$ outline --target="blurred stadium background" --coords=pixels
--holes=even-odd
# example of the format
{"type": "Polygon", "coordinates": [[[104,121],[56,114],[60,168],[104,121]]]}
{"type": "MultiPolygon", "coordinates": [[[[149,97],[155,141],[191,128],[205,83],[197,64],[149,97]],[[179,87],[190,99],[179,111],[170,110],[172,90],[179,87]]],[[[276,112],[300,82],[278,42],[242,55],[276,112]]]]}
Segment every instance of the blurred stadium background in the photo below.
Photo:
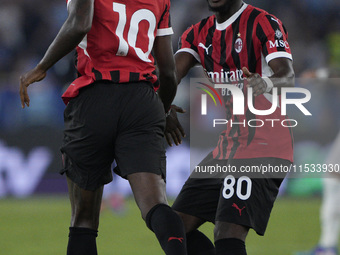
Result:
{"type": "MultiPolygon", "coordinates": [[[[46,79],[39,84],[32,85],[30,89],[31,104],[28,109],[21,110],[18,92],[20,75],[35,65],[41,58],[67,16],[65,1],[21,0],[0,0],[0,184],[0,254],[65,254],[70,214],[66,181],[58,172],[61,167],[59,149],[62,137],[64,105],[60,97],[65,88],[74,79],[73,52],[61,60],[49,71],[46,79]]],[[[340,69],[340,2],[336,0],[287,0],[283,1],[263,0],[246,1],[246,2],[265,9],[282,20],[289,32],[289,40],[294,59],[294,67],[298,78],[303,76],[306,71],[324,68],[340,69]]],[[[259,238],[253,232],[249,237],[249,254],[260,255],[272,254],[283,255],[291,254],[293,251],[311,248],[318,240],[320,195],[322,191],[322,176],[306,174],[302,176],[292,176],[285,181],[271,219],[265,238],[259,238]]],[[[162,254],[159,246],[151,232],[146,229],[132,198],[127,182],[116,177],[113,183],[106,187],[98,243],[100,254],[162,254]]],[[[312,92],[312,100],[308,107],[314,116],[307,118],[299,118],[299,125],[294,129],[295,139],[295,163],[322,163],[339,130],[340,124],[340,89],[338,80],[305,80],[297,79],[297,86],[305,87],[312,92]]],[[[188,136],[179,148],[168,148],[168,177],[167,190],[170,198],[174,198],[189,174],[189,146],[190,138],[189,117],[180,116],[188,136]]],[[[172,0],[172,21],[174,30],[173,45],[176,50],[179,36],[190,25],[209,15],[205,0],[172,0]]],[[[181,84],[175,103],[189,110],[189,88],[190,81],[188,76],[181,84]]],[[[202,71],[198,68],[190,72],[190,77],[199,77],[202,71]]],[[[204,231],[212,237],[212,224],[204,226],[204,231]]]]}

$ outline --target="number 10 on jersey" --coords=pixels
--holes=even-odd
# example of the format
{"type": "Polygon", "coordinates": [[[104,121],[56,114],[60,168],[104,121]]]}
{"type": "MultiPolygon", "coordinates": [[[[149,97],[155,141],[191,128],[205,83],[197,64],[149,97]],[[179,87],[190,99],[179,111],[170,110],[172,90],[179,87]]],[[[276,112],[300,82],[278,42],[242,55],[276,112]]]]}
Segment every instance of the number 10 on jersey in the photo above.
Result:
{"type": "Polygon", "coordinates": [[[116,30],[116,34],[119,39],[119,44],[118,49],[116,55],[121,56],[126,56],[129,50],[129,46],[133,48],[139,58],[143,61],[148,62],[152,62],[149,58],[153,45],[155,37],[154,33],[156,28],[156,19],[155,15],[151,11],[146,9],[142,9],[138,10],[132,14],[130,22],[127,27],[127,22],[126,5],[119,3],[113,3],[113,11],[119,13],[119,19],[118,24],[116,30]],[[140,48],[136,47],[139,24],[142,20],[146,20],[149,24],[148,33],[147,33],[149,41],[148,46],[145,52],[140,48]],[[128,28],[127,41],[123,38],[124,30],[128,28]]]}

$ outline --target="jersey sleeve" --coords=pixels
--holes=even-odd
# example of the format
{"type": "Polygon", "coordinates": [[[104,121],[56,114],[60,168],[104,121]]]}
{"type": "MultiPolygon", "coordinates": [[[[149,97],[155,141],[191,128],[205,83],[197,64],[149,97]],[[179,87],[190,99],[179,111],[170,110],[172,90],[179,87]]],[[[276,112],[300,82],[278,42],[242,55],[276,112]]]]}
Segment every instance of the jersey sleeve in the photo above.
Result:
{"type": "Polygon", "coordinates": [[[66,0],[66,2],[67,10],[69,7],[70,2],[71,4],[71,0],[66,0]]]}
{"type": "Polygon", "coordinates": [[[162,36],[171,35],[173,34],[173,30],[171,26],[170,9],[170,0],[166,0],[164,10],[160,19],[159,24],[158,22],[157,32],[156,36],[162,36]]]}
{"type": "Polygon", "coordinates": [[[261,17],[256,27],[256,34],[261,43],[262,47],[262,52],[264,56],[267,63],[268,63],[273,59],[281,57],[287,58],[292,60],[292,56],[290,47],[288,41],[288,35],[282,23],[279,19],[272,15],[266,14],[261,17]]]}
{"type": "Polygon", "coordinates": [[[198,53],[198,46],[197,39],[198,33],[196,29],[196,26],[191,26],[184,32],[180,38],[178,47],[178,51],[175,53],[177,54],[181,52],[185,52],[189,53],[194,56],[197,61],[200,62],[200,57],[198,53]]]}

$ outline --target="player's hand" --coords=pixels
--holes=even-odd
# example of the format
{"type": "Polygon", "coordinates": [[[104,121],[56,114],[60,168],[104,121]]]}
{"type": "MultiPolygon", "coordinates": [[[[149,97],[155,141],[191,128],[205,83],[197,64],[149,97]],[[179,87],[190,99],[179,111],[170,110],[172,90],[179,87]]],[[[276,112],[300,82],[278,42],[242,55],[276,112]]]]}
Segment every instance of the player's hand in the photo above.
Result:
{"type": "Polygon", "coordinates": [[[186,135],[183,128],[178,120],[177,116],[177,112],[180,113],[185,113],[186,111],[180,107],[176,106],[177,105],[172,105],[171,107],[170,114],[166,119],[165,137],[169,146],[172,146],[172,141],[177,145],[181,144],[182,140],[186,135]]]}
{"type": "Polygon", "coordinates": [[[36,67],[35,68],[26,73],[21,76],[20,77],[20,94],[21,104],[22,108],[25,108],[25,104],[28,108],[29,106],[30,101],[27,91],[28,86],[33,83],[36,82],[40,81],[46,77],[46,72],[36,67]]]}
{"type": "Polygon", "coordinates": [[[267,86],[266,82],[264,81],[258,73],[252,73],[245,67],[242,68],[244,76],[247,79],[248,83],[247,87],[252,87],[253,89],[253,95],[256,96],[263,94],[266,90],[267,86]]]}

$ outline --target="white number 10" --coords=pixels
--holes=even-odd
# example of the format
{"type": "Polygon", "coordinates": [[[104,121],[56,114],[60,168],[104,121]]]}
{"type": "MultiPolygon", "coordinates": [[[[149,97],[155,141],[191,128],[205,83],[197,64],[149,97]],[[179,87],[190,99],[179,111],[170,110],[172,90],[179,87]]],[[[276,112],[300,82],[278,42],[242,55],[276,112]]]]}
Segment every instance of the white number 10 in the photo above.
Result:
{"type": "Polygon", "coordinates": [[[150,54],[153,46],[154,38],[155,40],[154,32],[156,25],[156,18],[154,14],[149,10],[145,9],[141,9],[133,13],[132,15],[128,32],[127,41],[124,39],[123,35],[126,24],[126,5],[118,3],[113,3],[113,11],[119,13],[119,21],[116,30],[116,34],[119,39],[119,44],[118,49],[116,55],[121,56],[127,56],[129,49],[130,45],[135,51],[138,57],[142,60],[146,62],[152,62],[149,58],[149,54],[150,54]],[[145,52],[140,48],[136,47],[137,37],[139,28],[139,24],[142,20],[146,20],[149,24],[148,34],[149,42],[147,51],[145,52]]]}

